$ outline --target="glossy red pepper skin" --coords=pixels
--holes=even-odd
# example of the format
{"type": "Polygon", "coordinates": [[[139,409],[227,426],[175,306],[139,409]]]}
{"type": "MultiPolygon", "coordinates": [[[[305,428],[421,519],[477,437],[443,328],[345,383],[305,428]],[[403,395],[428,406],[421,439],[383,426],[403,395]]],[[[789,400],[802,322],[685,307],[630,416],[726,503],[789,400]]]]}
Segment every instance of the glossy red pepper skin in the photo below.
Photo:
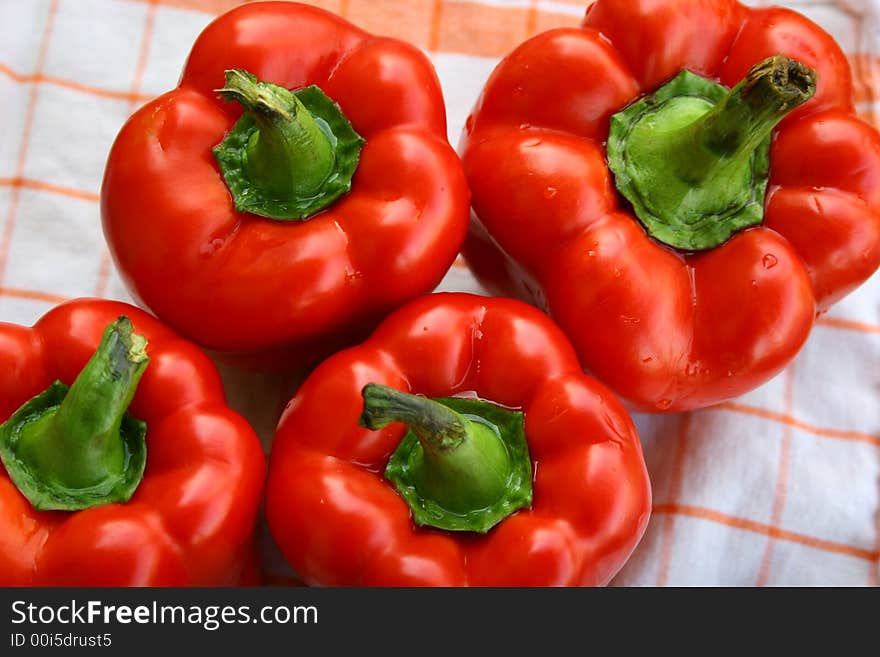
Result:
{"type": "Polygon", "coordinates": [[[475,209],[464,254],[477,275],[492,291],[521,297],[548,310],[574,343],[584,367],[636,407],[648,411],[680,411],[708,406],[747,392],[773,377],[795,356],[807,338],[816,316],[871,276],[880,263],[880,134],[854,115],[851,75],[845,57],[830,36],[804,17],[784,8],[749,9],[731,0],[599,0],[588,10],[582,29],[556,29],[530,39],[504,59],[492,75],[468,123],[461,149],[475,209]],[[683,254],[653,241],[616,192],[603,151],[610,116],[685,68],[733,87],[755,63],[780,52],[818,71],[817,95],[786,118],[775,131],[764,225],[740,232],[722,246],[697,254],[683,254]]]}
{"type": "Polygon", "coordinates": [[[147,424],[147,467],[142,481],[129,503],[104,505],[77,512],[37,512],[21,494],[0,465],[0,584],[7,586],[167,586],[255,584],[259,578],[252,534],[263,486],[265,460],[258,439],[246,421],[227,407],[221,381],[214,365],[197,347],[183,340],[151,316],[125,303],[83,299],[57,306],[30,328],[0,323],[0,421],[5,421],[16,409],[57,380],[70,384],[92,355],[106,326],[122,314],[129,317],[139,333],[147,337],[149,362],[129,411],[147,424]]]}
{"type": "Polygon", "coordinates": [[[568,340],[544,314],[518,301],[452,293],[430,295],[410,303],[389,316],[365,343],[334,355],[315,370],[290,402],[280,422],[270,458],[266,508],[271,532],[288,562],[309,584],[410,586],[599,585],[607,583],[628,558],[646,528],[651,506],[650,486],[635,428],[621,404],[600,384],[583,373],[568,340]],[[407,504],[382,476],[385,464],[406,431],[398,422],[376,432],[357,425],[363,406],[360,389],[369,381],[436,398],[474,392],[478,397],[525,411],[525,435],[535,469],[533,506],[505,519],[485,536],[415,528],[407,504]]]}
{"type": "Polygon", "coordinates": [[[415,47],[393,39],[371,36],[337,16],[316,8],[289,2],[262,2],[235,8],[210,24],[195,43],[178,86],[136,112],[120,132],[110,154],[102,190],[104,234],[127,287],[167,324],[209,350],[265,354],[252,362],[279,366],[279,360],[307,361],[344,342],[365,337],[378,320],[392,308],[435,287],[455,259],[466,232],[470,196],[459,159],[446,140],[445,109],[439,81],[428,59],[415,47]],[[278,222],[237,212],[211,152],[242,114],[237,105],[224,103],[214,90],[224,85],[224,69],[243,68],[262,79],[294,90],[315,83],[338,104],[366,142],[350,193],[321,213],[304,222],[278,222]]]}

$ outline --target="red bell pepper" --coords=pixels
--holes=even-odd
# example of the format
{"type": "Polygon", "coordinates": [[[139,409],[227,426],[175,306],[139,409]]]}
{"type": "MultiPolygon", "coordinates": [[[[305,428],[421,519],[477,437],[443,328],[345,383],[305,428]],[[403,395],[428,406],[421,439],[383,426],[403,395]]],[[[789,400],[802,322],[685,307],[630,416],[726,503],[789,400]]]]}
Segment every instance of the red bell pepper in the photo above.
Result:
{"type": "Polygon", "coordinates": [[[732,0],[599,0],[589,8],[582,29],[553,29],[524,43],[501,62],[489,80],[467,126],[462,148],[476,215],[464,250],[470,266],[493,291],[519,296],[547,309],[570,337],[585,368],[639,408],[651,411],[679,411],[712,405],[749,391],[778,373],[804,345],[816,316],[868,278],[880,264],[880,134],[854,116],[851,75],[845,57],[830,36],[803,16],[783,8],[747,8],[732,0]]]}
{"type": "Polygon", "coordinates": [[[178,87],[140,108],[123,127],[109,155],[102,191],[103,226],[110,250],[129,290],[175,330],[210,350],[264,354],[259,364],[284,365],[283,355],[301,363],[342,343],[362,339],[383,315],[406,300],[435,288],[456,257],[466,232],[470,196],[458,157],[446,140],[445,108],[439,82],[429,59],[411,44],[368,34],[325,10],[289,2],[256,2],[232,10],[211,23],[196,40],[178,87]]]}
{"type": "Polygon", "coordinates": [[[0,502],[0,584],[68,586],[197,585],[231,585],[258,581],[252,533],[262,490],[265,462],[256,434],[242,418],[227,407],[219,374],[205,355],[145,313],[124,303],[79,299],[51,310],[31,328],[0,323],[0,502]]]}
{"type": "Polygon", "coordinates": [[[336,354],[318,367],[299,389],[280,421],[270,457],[266,509],[270,530],[287,561],[309,584],[406,586],[597,585],[606,584],[628,558],[646,528],[651,506],[650,486],[636,430],[621,404],[600,384],[583,373],[571,346],[549,317],[516,300],[452,293],[429,295],[396,311],[361,345],[336,354]]]}

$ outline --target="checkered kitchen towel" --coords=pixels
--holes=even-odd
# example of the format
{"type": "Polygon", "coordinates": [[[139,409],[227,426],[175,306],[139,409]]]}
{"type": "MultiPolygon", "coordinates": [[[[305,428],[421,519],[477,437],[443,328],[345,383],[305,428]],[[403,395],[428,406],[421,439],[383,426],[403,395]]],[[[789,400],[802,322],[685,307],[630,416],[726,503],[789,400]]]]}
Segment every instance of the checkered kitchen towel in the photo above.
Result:
{"type": "MultiPolygon", "coordinates": [[[[662,417],[636,416],[655,490],[654,515],[644,540],[615,582],[619,585],[877,585],[880,548],[880,274],[821,319],[802,353],[782,375],[751,394],[711,410],[662,417]]],[[[129,299],[108,258],[99,223],[98,193],[107,151],[120,126],[139,103],[174,86],[193,39],[214,15],[239,3],[231,0],[0,0],[0,92],[4,100],[0,123],[0,320],[30,324],[56,302],[82,295],[129,299]]],[[[344,15],[367,30],[412,40],[431,55],[443,84],[448,104],[450,141],[455,145],[468,112],[496,61],[532,33],[579,22],[586,0],[320,0],[313,3],[344,15]]],[[[832,32],[850,56],[856,79],[860,112],[870,120],[877,108],[872,101],[880,85],[879,7],[870,0],[791,0],[782,3],[800,10],[832,32]]],[[[291,381],[223,370],[232,403],[250,418],[268,446],[278,411],[290,392],[291,381]]],[[[440,285],[443,290],[482,291],[460,262],[440,285]]],[[[282,569],[266,537],[266,552],[275,569],[282,569]]]]}

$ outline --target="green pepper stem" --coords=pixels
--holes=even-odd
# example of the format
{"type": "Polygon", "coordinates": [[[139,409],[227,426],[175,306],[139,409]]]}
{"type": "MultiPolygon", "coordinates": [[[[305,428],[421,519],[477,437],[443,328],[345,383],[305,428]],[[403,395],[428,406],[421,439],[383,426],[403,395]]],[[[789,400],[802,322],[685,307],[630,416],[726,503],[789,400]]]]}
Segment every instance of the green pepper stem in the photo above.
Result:
{"type": "Polygon", "coordinates": [[[69,488],[84,488],[93,486],[106,478],[108,473],[124,470],[126,458],[124,442],[120,437],[120,425],[148,362],[145,350],[147,340],[133,332],[133,327],[128,317],[121,317],[106,328],[97,350],[78,376],[55,412],[24,428],[18,444],[18,456],[33,471],[38,471],[69,488]]]}
{"type": "Polygon", "coordinates": [[[608,160],[618,191],[632,204],[633,210],[651,236],[669,246],[688,251],[702,251],[721,245],[738,231],[763,222],[764,200],[769,179],[771,135],[774,128],[791,111],[811,98],[816,91],[816,73],[802,64],[779,55],[760,62],[732,90],[685,70],[655,92],[613,115],[607,145],[608,160]]]}
{"type": "Polygon", "coordinates": [[[144,438],[147,426],[126,413],[148,361],[145,338],[134,333],[130,319],[121,317],[106,328],[96,352],[81,371],[70,388],[57,381],[46,390],[26,403],[0,426],[0,457],[10,477],[22,494],[39,510],[78,510],[107,503],[128,501],[140,482],[145,468],[146,448],[144,438]]]}
{"type": "Polygon", "coordinates": [[[697,121],[669,136],[668,143],[672,145],[671,158],[681,179],[695,184],[724,178],[730,169],[746,165],[755,151],[770,135],[778,123],[795,108],[808,101],[815,93],[817,76],[813,70],[794,60],[779,55],[769,58],[753,66],[744,79],[732,89],[727,97],[697,121]]]}
{"type": "Polygon", "coordinates": [[[359,421],[362,427],[377,430],[395,422],[406,424],[418,438],[424,449],[433,454],[447,452],[458,447],[466,440],[467,432],[466,420],[459,414],[439,403],[425,397],[405,393],[380,384],[370,383],[365,386],[362,392],[364,400],[364,410],[359,421]]]}
{"type": "Polygon", "coordinates": [[[225,86],[217,91],[226,101],[237,101],[250,114],[258,128],[252,133],[246,146],[245,169],[252,183],[267,193],[282,199],[292,196],[306,196],[317,192],[334,171],[336,157],[333,143],[329,135],[320,127],[315,118],[292,92],[274,84],[258,81],[255,76],[241,69],[226,70],[225,86]]]}
{"type": "Polygon", "coordinates": [[[498,424],[476,414],[458,412],[449,406],[461,403],[478,413],[485,409],[494,417],[502,417],[513,426],[522,427],[521,415],[478,400],[447,400],[443,403],[376,384],[369,384],[363,389],[364,411],[360,418],[360,425],[375,430],[394,422],[405,423],[418,441],[411,444],[405,437],[387,466],[386,476],[395,483],[410,506],[418,523],[448,529],[463,529],[485,531],[515,510],[531,502],[530,474],[531,467],[524,439],[504,435],[498,424]]]}

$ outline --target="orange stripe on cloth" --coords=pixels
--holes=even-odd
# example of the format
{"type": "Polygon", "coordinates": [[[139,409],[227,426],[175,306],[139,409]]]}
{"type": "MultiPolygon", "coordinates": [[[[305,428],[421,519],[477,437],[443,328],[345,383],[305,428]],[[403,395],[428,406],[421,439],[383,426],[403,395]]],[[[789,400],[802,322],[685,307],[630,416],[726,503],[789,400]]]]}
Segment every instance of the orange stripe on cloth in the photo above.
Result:
{"type": "Polygon", "coordinates": [[[428,46],[429,50],[434,51],[438,49],[440,34],[440,30],[443,13],[443,0],[434,0],[432,10],[430,22],[430,29],[428,46]]]}
{"type": "Polygon", "coordinates": [[[0,287],[0,296],[24,299],[35,301],[41,301],[55,304],[62,303],[70,299],[70,297],[46,292],[5,287],[0,287]]]}
{"type": "Polygon", "coordinates": [[[46,182],[27,178],[15,177],[17,178],[0,178],[0,187],[26,188],[46,192],[83,200],[95,202],[99,201],[99,194],[78,189],[61,186],[46,182]]]}
{"type": "Polygon", "coordinates": [[[796,532],[785,530],[779,527],[750,520],[730,515],[710,509],[688,505],[670,504],[659,504],[654,506],[652,510],[655,515],[661,515],[684,516],[714,522],[729,527],[757,533],[776,539],[790,542],[820,550],[870,561],[877,561],[880,555],[877,550],[866,549],[822,539],[796,532]]]}
{"type": "Polygon", "coordinates": [[[529,5],[526,20],[526,33],[530,35],[536,34],[538,30],[538,16],[540,12],[538,5],[538,0],[529,0],[529,5]]]}
{"type": "Polygon", "coordinates": [[[161,0],[149,0],[149,5],[145,16],[142,37],[138,57],[129,91],[129,97],[137,97],[138,95],[149,60],[149,54],[152,44],[157,8],[161,4],[161,0]]]}
{"type": "MultiPolygon", "coordinates": [[[[786,422],[783,426],[783,433],[781,442],[771,517],[771,526],[777,526],[781,524],[787,498],[791,445],[793,437],[792,425],[786,422]]],[[[766,546],[759,569],[756,586],[766,586],[769,580],[775,546],[775,539],[771,536],[766,546]]],[[[791,415],[794,405],[795,364],[791,364],[784,374],[784,383],[783,406],[787,415],[791,415]]]]}
{"type": "MultiPolygon", "coordinates": [[[[155,23],[159,0],[152,0],[146,11],[144,19],[141,42],[138,56],[129,90],[132,98],[137,96],[142,84],[149,60],[149,56],[153,41],[155,23]]],[[[96,283],[93,291],[96,298],[105,296],[109,285],[111,266],[110,255],[106,244],[101,250],[96,283]]],[[[131,102],[130,110],[134,111],[136,102],[131,102]]]]}
{"type": "MultiPolygon", "coordinates": [[[[669,506],[676,506],[681,493],[682,484],[684,479],[684,461],[687,451],[688,435],[690,431],[692,415],[689,411],[681,416],[671,469],[669,488],[667,495],[669,506]]],[[[656,586],[665,586],[668,582],[672,558],[672,549],[674,538],[675,515],[669,515],[664,521],[662,529],[657,581],[656,586]]]]}
{"type": "MultiPolygon", "coordinates": [[[[509,52],[529,36],[554,27],[578,25],[581,14],[562,14],[537,8],[511,7],[481,4],[477,2],[438,0],[383,0],[381,5],[374,0],[305,0],[306,4],[317,6],[345,16],[360,27],[370,32],[404,39],[427,50],[491,57],[501,57],[509,52]]],[[[162,6],[200,11],[212,14],[218,14],[245,3],[238,0],[134,0],[140,2],[157,2],[162,6]]]]}
{"type": "MultiPolygon", "coordinates": [[[[435,21],[436,11],[442,3],[435,0],[385,0],[381,3],[364,2],[360,0],[349,0],[348,20],[370,33],[400,38],[425,49],[432,49],[432,32],[436,27],[435,21]]],[[[436,22],[442,20],[437,17],[436,22]]],[[[442,18],[445,19],[445,10],[442,18]]]]}
{"type": "Polygon", "coordinates": [[[17,72],[7,65],[0,63],[0,74],[22,84],[47,84],[79,92],[110,99],[131,102],[144,102],[152,96],[146,94],[139,94],[133,95],[129,92],[110,90],[83,84],[62,78],[37,74],[26,75],[17,72]]]}
{"type": "MultiPolygon", "coordinates": [[[[13,186],[3,233],[0,237],[0,286],[4,278],[13,234],[20,195],[20,186],[13,186]]],[[[37,86],[32,86],[30,90],[22,132],[15,173],[13,178],[18,179],[22,177],[26,160],[34,118],[37,99],[37,86]]],[[[48,8],[40,46],[36,68],[37,74],[41,74],[44,68],[58,7],[58,0],[52,0],[48,8]]]]}
{"type": "Polygon", "coordinates": [[[861,432],[819,427],[797,419],[786,413],[780,413],[736,402],[726,402],[711,408],[721,410],[745,414],[782,423],[815,435],[827,438],[865,443],[880,448],[880,436],[861,432]]]}
{"type": "MultiPolygon", "coordinates": [[[[579,25],[583,12],[561,13],[542,8],[533,0],[528,7],[508,7],[464,0],[383,0],[381,4],[373,0],[299,0],[345,16],[368,31],[409,40],[419,46],[430,50],[493,57],[504,56],[528,37],[552,28],[579,25]],[[434,17],[442,14],[442,19],[435,22],[434,17]]],[[[880,58],[872,54],[860,53],[849,56],[854,75],[854,91],[856,102],[860,103],[876,99],[880,81],[880,58]]],[[[218,14],[246,3],[242,0],[133,0],[140,2],[154,2],[163,6],[218,14]]],[[[555,0],[559,4],[587,10],[588,0],[555,0]]]]}
{"type": "Polygon", "coordinates": [[[106,247],[101,252],[96,282],[94,289],[94,296],[100,298],[105,297],[109,286],[111,267],[111,259],[106,247]]]}
{"type": "Polygon", "coordinates": [[[444,4],[442,21],[439,27],[436,51],[490,57],[500,57],[506,55],[531,35],[529,29],[536,30],[539,22],[536,15],[527,7],[514,7],[492,6],[469,2],[449,2],[444,4]]]}
{"type": "Polygon", "coordinates": [[[854,98],[856,103],[869,103],[878,100],[878,89],[880,89],[880,57],[870,53],[855,53],[848,56],[853,75],[854,98]]]}
{"type": "MultiPolygon", "coordinates": [[[[868,585],[875,587],[880,586],[880,513],[875,513],[875,528],[876,534],[875,545],[876,561],[870,569],[868,580],[868,585]]],[[[880,477],[877,481],[878,492],[878,496],[880,496],[880,477]]]]}
{"type": "MultiPolygon", "coordinates": [[[[152,3],[173,8],[190,10],[213,14],[220,14],[238,6],[255,0],[132,0],[143,3],[152,3]]],[[[320,7],[336,13],[342,13],[341,7],[347,0],[297,0],[304,3],[320,7]]],[[[374,0],[366,0],[370,2],[374,0]]]]}
{"type": "Polygon", "coordinates": [[[830,317],[826,316],[818,319],[815,324],[822,326],[865,333],[880,335],[880,325],[877,325],[859,321],[842,318],[830,317]]]}

